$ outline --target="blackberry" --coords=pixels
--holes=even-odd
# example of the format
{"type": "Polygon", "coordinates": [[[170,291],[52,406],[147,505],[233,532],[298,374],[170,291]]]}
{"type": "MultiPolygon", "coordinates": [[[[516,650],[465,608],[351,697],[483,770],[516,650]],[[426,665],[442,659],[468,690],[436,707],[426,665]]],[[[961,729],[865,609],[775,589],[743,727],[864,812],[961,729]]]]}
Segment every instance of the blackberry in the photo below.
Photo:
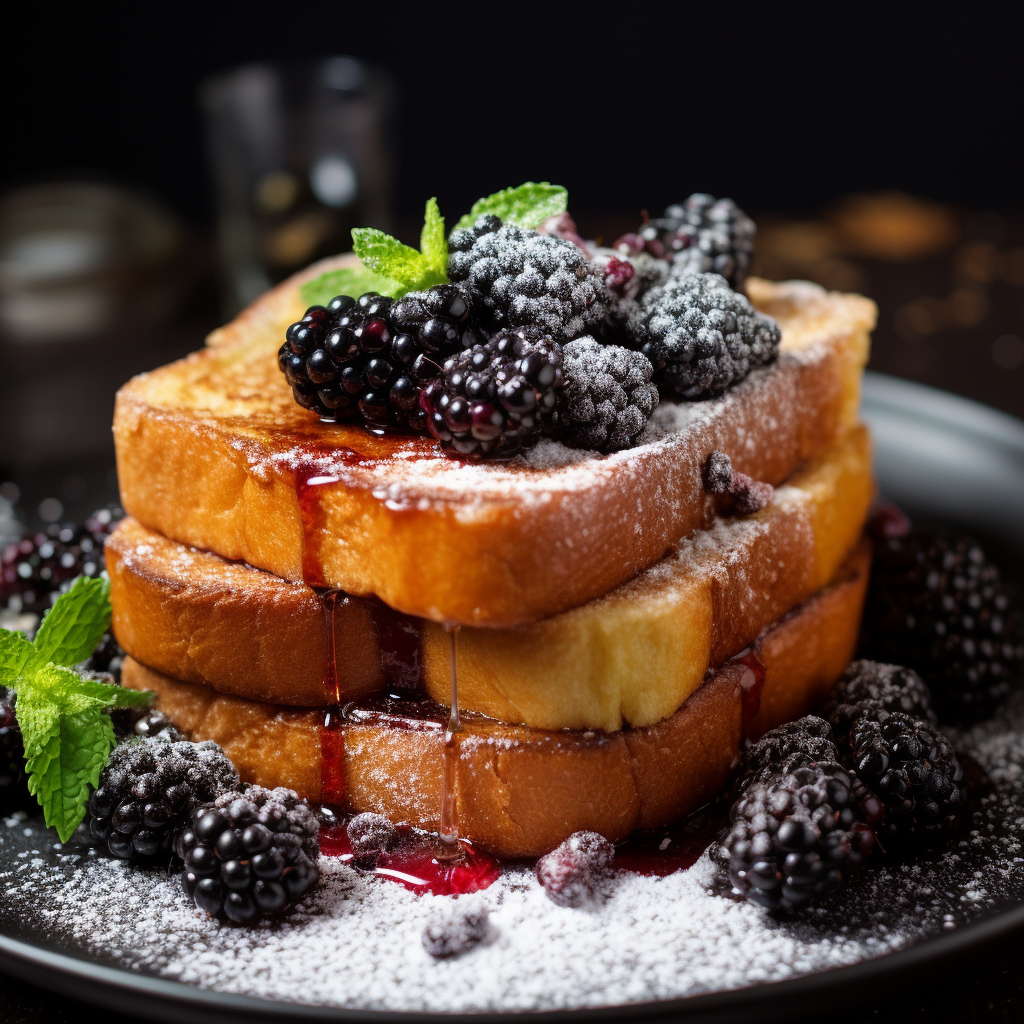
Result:
{"type": "Polygon", "coordinates": [[[486,907],[475,902],[472,906],[459,906],[436,913],[425,927],[422,940],[425,949],[432,956],[439,959],[457,956],[467,951],[485,938],[488,926],[488,911],[486,907]]]}
{"type": "Polygon", "coordinates": [[[772,362],[777,355],[781,332],[774,320],[754,310],[746,297],[731,290],[723,277],[715,274],[691,273],[672,277],[663,285],[653,289],[641,300],[641,315],[634,328],[634,343],[648,356],[656,370],[656,380],[663,389],[685,399],[698,399],[713,396],[744,379],[753,368],[772,362]]]}
{"type": "Polygon", "coordinates": [[[813,714],[770,730],[744,752],[737,770],[734,791],[740,794],[755,783],[767,781],[771,776],[788,774],[799,767],[806,767],[817,762],[839,762],[839,752],[833,740],[831,727],[827,721],[813,714]]]}
{"type": "Polygon", "coordinates": [[[14,612],[41,616],[51,607],[54,600],[78,576],[96,577],[105,569],[103,549],[106,538],[125,514],[120,508],[112,507],[95,511],[82,526],[53,524],[46,529],[7,546],[0,560],[0,605],[14,612]]]}
{"type": "Polygon", "coordinates": [[[386,816],[370,812],[356,814],[347,824],[346,830],[350,843],[355,866],[368,870],[375,867],[379,857],[393,846],[397,837],[397,828],[386,816]]]}
{"type": "Polygon", "coordinates": [[[866,657],[903,664],[917,671],[931,689],[932,701],[940,717],[968,721],[989,715],[1024,673],[1024,613],[1014,595],[1002,582],[999,571],[976,542],[964,536],[944,532],[914,531],[905,536],[889,536],[876,543],[874,564],[865,611],[861,649],[866,657]]]}
{"type": "Polygon", "coordinates": [[[859,868],[874,849],[874,834],[859,803],[855,779],[838,764],[826,762],[804,767],[752,784],[732,807],[730,828],[710,855],[726,872],[734,888],[751,901],[770,910],[793,911],[837,888],[852,872],[859,868]]]}
{"type": "Polygon", "coordinates": [[[588,831],[574,833],[554,850],[537,860],[535,872],[549,899],[558,905],[568,907],[581,907],[593,898],[601,882],[607,875],[614,859],[614,846],[600,834],[588,831]]]}
{"type": "Polygon", "coordinates": [[[722,275],[733,289],[742,289],[747,277],[753,255],[756,228],[752,220],[730,199],[718,199],[708,194],[694,193],[683,203],[669,206],[661,217],[649,221],[634,235],[626,235],[615,244],[628,255],[642,252],[672,260],[674,269],[680,272],[711,272],[722,275]]]}
{"type": "Polygon", "coordinates": [[[456,230],[449,238],[448,274],[451,281],[461,285],[473,298],[485,327],[495,330],[533,325],[559,344],[592,332],[603,322],[607,311],[606,291],[600,270],[577,245],[568,240],[509,225],[503,227],[493,215],[479,218],[473,228],[456,230]]]}
{"type": "Polygon", "coordinates": [[[193,811],[190,826],[180,834],[174,847],[184,861],[183,888],[199,909],[238,924],[253,925],[266,915],[276,914],[313,889],[319,878],[318,819],[307,803],[290,790],[250,786],[242,793],[227,793],[193,811]]]}
{"type": "Polygon", "coordinates": [[[773,485],[753,479],[748,475],[734,470],[729,456],[718,450],[713,450],[705,462],[703,470],[703,482],[705,491],[720,498],[716,503],[716,512],[720,515],[736,514],[745,516],[759,511],[772,502],[774,495],[773,485]]]}
{"type": "Polygon", "coordinates": [[[879,701],[867,700],[859,704],[859,711],[850,723],[845,745],[844,762],[881,801],[885,809],[884,827],[880,833],[884,841],[905,843],[911,840],[929,847],[941,843],[955,830],[966,801],[964,774],[950,743],[936,728],[903,712],[887,710],[879,701]]]}
{"type": "Polygon", "coordinates": [[[653,368],[644,354],[617,346],[601,345],[591,338],[581,338],[564,346],[564,370],[565,382],[558,408],[559,437],[571,446],[607,452],[615,451],[635,445],[659,400],[658,390],[651,382],[653,368]]]}
{"type": "Polygon", "coordinates": [[[835,686],[821,713],[830,723],[837,736],[847,736],[852,720],[859,714],[861,704],[871,700],[887,711],[900,711],[934,725],[938,723],[931,705],[930,690],[917,673],[904,667],[865,660],[853,661],[835,686]]]}
{"type": "Polygon", "coordinates": [[[238,786],[238,774],[217,744],[210,741],[197,744],[157,737],[123,743],[115,748],[88,803],[89,833],[94,842],[105,845],[113,856],[127,860],[155,861],[169,856],[175,833],[188,823],[190,814],[196,806],[238,786]]]}
{"type": "Polygon", "coordinates": [[[361,420],[368,428],[423,432],[426,420],[418,399],[424,383],[440,374],[440,366],[448,356],[483,339],[473,324],[469,305],[461,292],[451,285],[438,285],[425,292],[409,293],[398,301],[369,292],[356,299],[344,295],[333,298],[327,307],[311,306],[301,320],[289,327],[279,353],[279,365],[292,389],[296,402],[327,420],[361,420]]]}
{"type": "Polygon", "coordinates": [[[500,331],[487,343],[477,345],[446,360],[441,377],[425,386],[421,399],[430,431],[444,448],[464,455],[485,456],[509,455],[530,446],[553,424],[558,392],[564,382],[562,348],[536,328],[525,327],[500,331]]]}
{"type": "Polygon", "coordinates": [[[0,814],[6,814],[31,807],[35,801],[28,792],[23,739],[16,717],[14,695],[9,692],[0,701],[0,814]]]}
{"type": "Polygon", "coordinates": [[[116,733],[120,738],[139,737],[143,738],[156,737],[172,742],[188,739],[161,710],[154,708],[149,709],[133,708],[118,708],[110,711],[116,733]]]}

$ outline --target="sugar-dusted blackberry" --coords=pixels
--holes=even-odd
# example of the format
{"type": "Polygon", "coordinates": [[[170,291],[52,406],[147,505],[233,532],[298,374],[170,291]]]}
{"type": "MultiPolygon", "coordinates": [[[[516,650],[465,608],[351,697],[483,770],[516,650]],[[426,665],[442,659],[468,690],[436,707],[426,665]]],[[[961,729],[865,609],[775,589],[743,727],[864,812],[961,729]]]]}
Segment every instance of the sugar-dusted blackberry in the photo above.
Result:
{"type": "Polygon", "coordinates": [[[16,700],[12,692],[8,691],[0,700],[0,814],[6,814],[29,807],[35,802],[28,791],[22,733],[17,721],[15,708],[16,700]]]}
{"type": "Polygon", "coordinates": [[[879,833],[884,842],[912,842],[927,846],[938,845],[956,830],[967,799],[963,771],[949,741],[934,727],[903,712],[887,710],[879,701],[865,700],[858,705],[858,714],[850,721],[847,737],[841,745],[844,750],[843,761],[882,802],[885,809],[885,820],[879,833]]]}
{"type": "Polygon", "coordinates": [[[837,736],[844,737],[849,731],[851,722],[857,717],[864,702],[872,700],[887,711],[900,711],[934,725],[938,722],[931,706],[930,690],[917,673],[904,667],[866,660],[859,660],[851,663],[844,674],[835,685],[828,700],[821,710],[822,716],[828,720],[837,736]]]}
{"type": "Polygon", "coordinates": [[[195,744],[160,736],[122,743],[115,748],[88,803],[88,830],[93,842],[106,845],[110,853],[121,859],[151,862],[165,858],[170,854],[176,833],[186,825],[194,808],[224,792],[239,787],[238,774],[219,746],[211,741],[195,744]]]}
{"type": "Polygon", "coordinates": [[[59,595],[78,576],[96,577],[105,569],[103,549],[106,538],[125,514],[120,508],[111,507],[95,511],[81,527],[71,524],[53,524],[45,530],[8,545],[0,559],[0,605],[14,612],[28,613],[40,616],[48,610],[59,595]]]}
{"type": "Polygon", "coordinates": [[[184,860],[183,888],[199,909],[238,924],[253,925],[263,917],[280,912],[314,888],[319,879],[318,819],[312,809],[291,790],[248,786],[243,793],[226,793],[193,811],[190,826],[179,835],[174,848],[184,860]]]}
{"type": "Polygon", "coordinates": [[[834,890],[862,865],[875,847],[875,837],[858,799],[855,778],[838,764],[825,762],[804,767],[751,784],[733,806],[729,831],[712,849],[711,858],[723,868],[734,888],[749,900],[769,910],[793,911],[834,890]]]}
{"type": "Polygon", "coordinates": [[[616,247],[630,255],[642,252],[670,259],[679,271],[710,272],[721,274],[735,290],[742,288],[746,280],[753,254],[756,228],[752,220],[730,199],[718,199],[708,194],[694,193],[683,203],[669,206],[661,217],[650,220],[634,234],[625,236],[616,243],[616,247]]]}
{"type": "Polygon", "coordinates": [[[353,856],[355,866],[364,869],[371,869],[376,866],[379,857],[393,846],[397,838],[397,828],[386,816],[370,812],[365,812],[356,815],[347,823],[346,830],[353,856]]]}
{"type": "Polygon", "coordinates": [[[553,851],[540,858],[537,862],[535,872],[549,899],[560,906],[577,907],[584,905],[594,897],[602,881],[608,874],[614,859],[614,847],[606,838],[595,832],[583,831],[573,834],[553,851]]]}
{"type": "Polygon", "coordinates": [[[138,737],[143,738],[157,737],[172,742],[188,739],[159,708],[120,708],[109,711],[117,735],[121,739],[138,737]]]}
{"type": "Polygon", "coordinates": [[[592,332],[603,323],[607,310],[602,272],[577,245],[568,240],[509,225],[494,227],[495,218],[483,217],[472,228],[453,232],[449,240],[448,274],[451,281],[461,285],[472,298],[486,328],[493,330],[526,326],[537,327],[559,344],[592,332]]]}
{"type": "Polygon", "coordinates": [[[442,376],[425,386],[421,398],[429,430],[445,449],[469,456],[503,456],[515,453],[534,444],[545,430],[553,426],[559,392],[564,382],[562,348],[538,328],[522,327],[498,332],[491,340],[451,357],[445,362],[442,376]]]}
{"type": "Polygon", "coordinates": [[[648,359],[641,353],[618,346],[600,344],[592,338],[581,338],[567,344],[563,349],[565,382],[558,404],[558,437],[570,446],[608,452],[635,446],[659,400],[657,387],[651,383],[653,369],[648,359]]]}
{"type": "Polygon", "coordinates": [[[878,540],[865,610],[861,650],[866,657],[905,665],[917,671],[930,688],[933,704],[940,717],[966,721],[989,715],[1024,674],[1024,610],[1012,590],[1003,584],[999,570],[974,540],[957,534],[922,530],[878,540]]]}
{"type": "Polygon", "coordinates": [[[422,938],[424,947],[429,954],[438,959],[450,958],[463,954],[483,940],[487,935],[489,913],[486,906],[476,901],[466,904],[464,899],[455,905],[434,913],[425,927],[422,938]]]}
{"type": "Polygon", "coordinates": [[[425,430],[425,417],[418,398],[423,384],[438,375],[446,357],[482,340],[473,320],[467,299],[452,285],[440,285],[423,292],[409,293],[398,301],[369,292],[357,299],[337,295],[326,307],[310,306],[302,319],[289,327],[279,353],[279,364],[298,404],[329,420],[361,420],[370,430],[392,429],[417,432],[425,430]]]}
{"type": "Polygon", "coordinates": [[[812,715],[807,715],[800,719],[779,726],[767,732],[743,753],[736,774],[733,788],[736,793],[741,793],[754,783],[763,782],[774,775],[785,775],[800,767],[805,767],[816,762],[839,762],[839,752],[833,740],[831,727],[825,719],[812,715]]]}
{"type": "Polygon", "coordinates": [[[634,344],[648,356],[655,368],[655,379],[664,390],[684,399],[698,399],[713,396],[744,379],[752,369],[772,362],[777,355],[781,332],[773,319],[756,311],[744,296],[731,290],[724,278],[716,274],[690,273],[672,277],[663,285],[652,289],[641,301],[641,316],[635,323],[634,344]]]}

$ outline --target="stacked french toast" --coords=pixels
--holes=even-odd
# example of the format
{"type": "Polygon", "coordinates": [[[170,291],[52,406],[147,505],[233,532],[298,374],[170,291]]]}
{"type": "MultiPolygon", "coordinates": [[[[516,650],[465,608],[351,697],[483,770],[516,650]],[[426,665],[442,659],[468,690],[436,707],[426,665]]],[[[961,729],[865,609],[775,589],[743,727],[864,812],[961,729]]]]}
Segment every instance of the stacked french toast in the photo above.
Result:
{"type": "MultiPolygon", "coordinates": [[[[859,390],[876,310],[870,301],[801,283],[776,284],[735,274],[729,280],[759,323],[777,326],[777,349],[730,380],[692,384],[693,355],[671,362],[636,291],[621,298],[639,308],[654,340],[627,349],[643,355],[661,399],[638,427],[592,449],[557,428],[561,390],[573,385],[571,358],[581,330],[603,341],[616,285],[674,257],[637,237],[605,258],[591,249],[601,324],[583,296],[562,322],[521,325],[473,275],[480,266],[450,258],[448,280],[381,299],[380,290],[309,304],[313,285],[362,280],[360,262],[351,254],[317,264],[277,287],[209,337],[205,350],[128,382],[118,395],[114,427],[124,520],[106,545],[115,636],[126,652],[122,684],[157,693],[160,708],[189,738],[219,742],[246,782],[291,788],[307,799],[437,832],[446,784],[461,836],[502,857],[540,856],[581,829],[613,840],[674,821],[721,790],[747,741],[820,705],[852,659],[871,560],[863,530],[874,495],[870,437],[858,420],[859,390]],[[484,309],[474,349],[462,327],[450,350],[426,348],[434,378],[387,376],[369,345],[414,300],[430,308],[432,289],[462,321],[484,309]],[[497,413],[475,401],[463,353],[480,351],[481,374],[501,332],[520,332],[497,413]],[[346,399],[343,356],[309,356],[307,336],[338,323],[318,351],[334,352],[350,310],[369,309],[353,336],[371,358],[346,399]],[[387,402],[369,389],[376,372],[389,388],[387,402]],[[551,396],[551,417],[524,415],[551,396]]],[[[497,257],[543,238],[585,253],[565,227],[516,228],[497,257]]],[[[456,256],[511,228],[482,217],[447,240],[456,256]]],[[[681,271],[687,295],[727,286],[713,268],[681,271]]]]}

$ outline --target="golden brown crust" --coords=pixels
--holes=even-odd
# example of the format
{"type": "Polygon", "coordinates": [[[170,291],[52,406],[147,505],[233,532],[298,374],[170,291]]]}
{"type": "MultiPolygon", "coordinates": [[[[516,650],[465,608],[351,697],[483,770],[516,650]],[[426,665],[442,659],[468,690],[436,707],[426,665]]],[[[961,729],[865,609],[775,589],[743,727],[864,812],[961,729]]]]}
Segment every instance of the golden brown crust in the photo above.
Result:
{"type": "MultiPolygon", "coordinates": [[[[744,731],[736,666],[725,666],[700,687],[674,715],[657,725],[612,733],[549,731],[506,725],[468,714],[457,747],[456,793],[461,834],[488,849],[510,857],[542,855],[578,829],[593,829],[617,841],[636,829],[664,825],[704,802],[722,787],[740,748],[744,731]]],[[[247,781],[291,787],[313,802],[341,795],[321,792],[321,711],[290,709],[222,695],[208,688],[177,681],[128,659],[122,679],[127,687],[156,690],[161,708],[192,738],[218,741],[247,781]]],[[[870,546],[862,541],[831,584],[766,631],[754,647],[766,670],[761,709],[746,728],[751,735],[800,715],[819,703],[853,655],[870,560],[870,546]]],[[[339,752],[346,804],[353,810],[376,812],[426,828],[437,828],[444,738],[440,726],[409,728],[365,715],[363,721],[345,721],[339,752]]]]}
{"type": "MultiPolygon", "coordinates": [[[[502,721],[544,728],[599,728],[612,732],[624,724],[649,725],[672,714],[699,685],[709,667],[722,664],[783,614],[826,584],[861,534],[873,492],[870,439],[865,427],[857,427],[837,447],[786,483],[769,507],[746,519],[718,520],[713,530],[681,542],[665,558],[606,596],[536,624],[510,629],[464,627],[458,636],[462,706],[502,721]]],[[[106,544],[116,634],[121,645],[141,662],[181,680],[208,684],[223,692],[270,702],[314,706],[325,703],[328,644],[327,620],[313,589],[172,542],[128,519],[106,544]]],[[[378,603],[352,598],[338,602],[333,618],[338,700],[350,700],[385,685],[381,656],[394,632],[387,629],[392,615],[378,603]]],[[[441,626],[420,620],[418,630],[427,693],[443,702],[449,690],[449,638],[441,626]]]]}
{"type": "Polygon", "coordinates": [[[328,261],[271,291],[214,336],[206,350],[131,381],[118,394],[114,428],[123,504],[140,522],[172,539],[258,566],[284,578],[380,596],[390,607],[435,621],[504,626],[533,622],[600,596],[658,560],[675,540],[709,524],[711,509],[701,485],[701,466],[713,448],[729,454],[738,470],[778,485],[803,462],[830,449],[855,421],[859,386],[875,307],[865,299],[825,292],[811,285],[750,282],[752,299],[778,317],[783,333],[782,355],[776,366],[756,372],[718,401],[663,406],[654,419],[648,444],[609,457],[574,455],[547,442],[520,465],[463,465],[446,458],[427,438],[374,437],[356,426],[324,425],[294,403],[275,359],[286,325],[302,313],[297,282],[335,264],[328,261]]]}

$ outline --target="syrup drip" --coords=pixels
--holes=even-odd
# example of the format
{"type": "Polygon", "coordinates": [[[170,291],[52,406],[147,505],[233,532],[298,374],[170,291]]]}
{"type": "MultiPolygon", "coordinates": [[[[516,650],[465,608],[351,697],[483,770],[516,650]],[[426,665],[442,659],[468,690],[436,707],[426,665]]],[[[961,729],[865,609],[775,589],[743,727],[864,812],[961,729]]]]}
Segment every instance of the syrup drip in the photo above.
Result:
{"type": "Polygon", "coordinates": [[[336,707],[326,708],[320,729],[321,767],[321,802],[330,805],[343,805],[347,796],[347,786],[344,770],[345,741],[341,715],[336,707]]]}
{"type": "Polygon", "coordinates": [[[740,668],[737,680],[741,705],[742,724],[745,730],[760,710],[761,697],[765,682],[766,668],[752,648],[747,648],[730,660],[729,665],[740,668]]]}
{"type": "Polygon", "coordinates": [[[335,624],[336,610],[340,601],[348,601],[347,597],[342,591],[320,588],[315,591],[319,600],[324,619],[326,638],[326,658],[324,680],[324,691],[327,703],[333,705],[338,703],[340,695],[337,661],[337,640],[335,624]]]}
{"type": "Polygon", "coordinates": [[[450,656],[451,692],[449,716],[444,736],[444,760],[440,809],[440,825],[439,834],[442,842],[452,847],[458,840],[458,824],[456,794],[456,777],[458,757],[457,735],[463,731],[459,713],[457,669],[457,641],[459,626],[447,627],[450,639],[450,656]]]}
{"type": "MultiPolygon", "coordinates": [[[[501,863],[465,840],[455,840],[459,853],[453,858],[449,845],[439,841],[437,836],[406,826],[399,826],[395,849],[381,855],[372,873],[379,878],[397,883],[414,892],[441,895],[461,895],[486,889],[501,876],[501,863]]],[[[325,856],[337,857],[345,864],[354,859],[344,824],[333,824],[320,829],[320,849],[325,856]]]]}

